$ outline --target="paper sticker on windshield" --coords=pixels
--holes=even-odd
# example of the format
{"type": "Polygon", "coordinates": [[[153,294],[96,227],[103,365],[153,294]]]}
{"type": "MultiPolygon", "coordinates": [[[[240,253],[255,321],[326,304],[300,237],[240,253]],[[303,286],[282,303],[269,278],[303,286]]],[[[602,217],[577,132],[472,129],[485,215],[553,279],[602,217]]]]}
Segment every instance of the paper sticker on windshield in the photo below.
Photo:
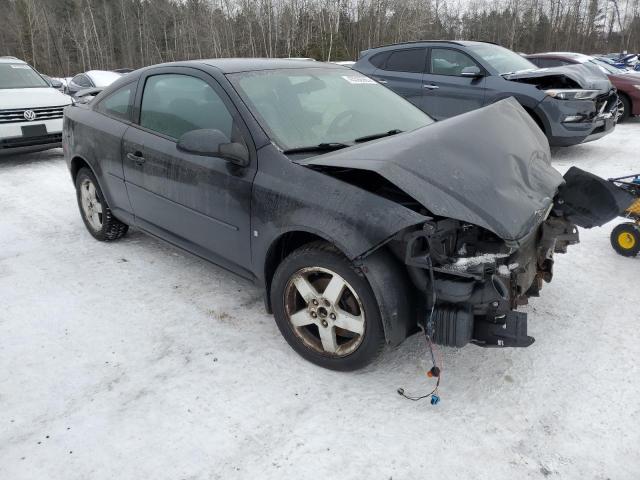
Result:
{"type": "Polygon", "coordinates": [[[373,80],[365,76],[348,75],[350,76],[345,75],[341,77],[352,84],[374,84],[377,83],[373,80]]]}
{"type": "Polygon", "coordinates": [[[9,65],[14,69],[29,69],[31,68],[27,65],[9,65]]]}

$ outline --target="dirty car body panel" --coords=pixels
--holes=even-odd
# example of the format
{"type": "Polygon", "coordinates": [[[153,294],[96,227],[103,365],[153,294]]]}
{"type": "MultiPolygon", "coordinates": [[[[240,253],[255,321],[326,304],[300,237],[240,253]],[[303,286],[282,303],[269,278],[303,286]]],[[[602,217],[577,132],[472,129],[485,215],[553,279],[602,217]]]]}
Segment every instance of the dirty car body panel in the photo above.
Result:
{"type": "MultiPolygon", "coordinates": [[[[508,100],[435,124],[424,113],[364,76],[340,66],[287,60],[240,59],[184,62],[147,68],[130,74],[108,87],[89,103],[70,107],[65,111],[63,147],[73,180],[81,167],[91,169],[116,218],[218,264],[264,287],[268,299],[275,268],[294,248],[319,239],[341,252],[368,282],[377,302],[387,343],[396,344],[428,322],[435,325],[434,340],[444,345],[527,346],[534,340],[526,335],[526,315],[514,310],[531,296],[538,294],[543,280],[551,281],[553,254],[578,241],[576,226],[564,216],[584,205],[571,209],[557,195],[565,180],[550,165],[549,147],[542,133],[516,100],[508,100]],[[194,92],[228,112],[230,134],[247,152],[241,164],[221,155],[194,156],[179,149],[178,132],[159,133],[167,124],[165,119],[144,120],[146,86],[155,83],[164,93],[152,103],[157,111],[175,77],[189,77],[194,92]],[[367,128],[386,125],[382,138],[367,135],[348,143],[322,143],[307,152],[289,138],[285,146],[281,133],[290,134],[291,128],[264,119],[272,113],[272,95],[280,95],[275,105],[290,107],[295,125],[311,121],[315,130],[300,128],[300,138],[317,138],[317,128],[329,115],[329,131],[348,136],[346,124],[368,125],[361,112],[339,110],[349,99],[337,101],[333,113],[325,109],[327,101],[315,99],[310,106],[287,99],[279,83],[289,75],[297,80],[292,84],[305,100],[320,92],[334,92],[323,87],[334,81],[346,86],[377,89],[379,101],[403,102],[404,133],[385,124],[391,114],[370,102],[367,118],[379,114],[367,128]],[[275,77],[276,93],[266,88],[262,77],[252,84],[254,105],[237,82],[247,71],[275,77]]],[[[170,112],[192,111],[192,103],[170,104],[170,112]]],[[[601,214],[591,225],[604,221],[601,214]]]]}

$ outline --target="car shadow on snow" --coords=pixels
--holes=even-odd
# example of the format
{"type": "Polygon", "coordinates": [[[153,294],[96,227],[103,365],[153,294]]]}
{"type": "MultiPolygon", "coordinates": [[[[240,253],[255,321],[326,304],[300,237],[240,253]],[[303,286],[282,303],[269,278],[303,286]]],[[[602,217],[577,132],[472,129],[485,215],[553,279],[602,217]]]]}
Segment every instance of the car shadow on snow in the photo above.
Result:
{"type": "Polygon", "coordinates": [[[36,152],[19,154],[5,155],[0,156],[0,169],[46,162],[51,162],[53,159],[57,161],[62,159],[62,149],[60,148],[36,152]]]}
{"type": "MultiPolygon", "coordinates": [[[[247,327],[246,318],[253,318],[251,326],[255,335],[243,339],[246,349],[251,355],[258,356],[263,349],[283,349],[272,367],[283,372],[291,367],[290,362],[299,362],[298,368],[319,374],[335,374],[307,362],[292,351],[281,335],[272,316],[267,314],[263,303],[262,290],[251,283],[220,267],[139,230],[132,228],[118,243],[118,256],[111,259],[118,262],[134,264],[143,262],[151,268],[149,281],[153,281],[151,277],[160,276],[166,284],[174,285],[181,303],[194,305],[210,323],[213,333],[223,327],[237,329],[240,339],[240,332],[247,327]],[[188,285],[210,285],[210,294],[188,285]],[[166,276],[166,272],[173,272],[170,278],[166,276]],[[227,301],[232,298],[237,299],[231,304],[227,301]]],[[[408,338],[399,346],[386,348],[378,360],[364,369],[350,374],[363,379],[371,375],[383,382],[385,390],[394,386],[397,379],[420,388],[432,384],[423,374],[432,367],[424,335],[419,333],[408,338]]],[[[466,376],[468,371],[474,371],[474,365],[481,364],[497,352],[470,346],[463,349],[435,346],[439,364],[445,363],[448,377],[461,375],[466,376]]],[[[509,368],[514,363],[507,358],[504,362],[494,357],[493,370],[498,375],[496,388],[503,382],[499,373],[509,368]]]]}

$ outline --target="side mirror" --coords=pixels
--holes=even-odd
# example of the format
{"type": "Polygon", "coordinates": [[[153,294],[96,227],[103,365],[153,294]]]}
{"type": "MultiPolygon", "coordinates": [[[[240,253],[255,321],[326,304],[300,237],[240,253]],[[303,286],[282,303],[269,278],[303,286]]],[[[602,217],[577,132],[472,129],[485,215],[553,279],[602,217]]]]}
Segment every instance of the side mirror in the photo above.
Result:
{"type": "Polygon", "coordinates": [[[181,136],[177,144],[177,148],[182,151],[196,155],[207,156],[217,156],[223,158],[236,165],[245,166],[249,165],[249,152],[245,145],[233,142],[221,131],[214,129],[200,129],[190,131],[181,136]]]}
{"type": "Polygon", "coordinates": [[[483,76],[482,72],[478,66],[469,66],[463,68],[459,76],[473,78],[478,78],[483,76]]]}
{"type": "Polygon", "coordinates": [[[53,88],[58,89],[62,88],[63,86],[62,82],[58,80],[52,79],[51,79],[50,83],[53,88]]]}

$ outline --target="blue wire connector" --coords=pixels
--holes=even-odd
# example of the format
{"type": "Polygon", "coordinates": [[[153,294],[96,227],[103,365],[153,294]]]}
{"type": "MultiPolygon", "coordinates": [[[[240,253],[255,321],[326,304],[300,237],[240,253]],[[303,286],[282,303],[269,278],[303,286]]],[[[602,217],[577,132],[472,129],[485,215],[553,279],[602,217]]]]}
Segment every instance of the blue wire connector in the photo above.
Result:
{"type": "Polygon", "coordinates": [[[430,401],[431,403],[431,405],[437,405],[440,401],[440,397],[437,395],[433,394],[430,401]]]}

